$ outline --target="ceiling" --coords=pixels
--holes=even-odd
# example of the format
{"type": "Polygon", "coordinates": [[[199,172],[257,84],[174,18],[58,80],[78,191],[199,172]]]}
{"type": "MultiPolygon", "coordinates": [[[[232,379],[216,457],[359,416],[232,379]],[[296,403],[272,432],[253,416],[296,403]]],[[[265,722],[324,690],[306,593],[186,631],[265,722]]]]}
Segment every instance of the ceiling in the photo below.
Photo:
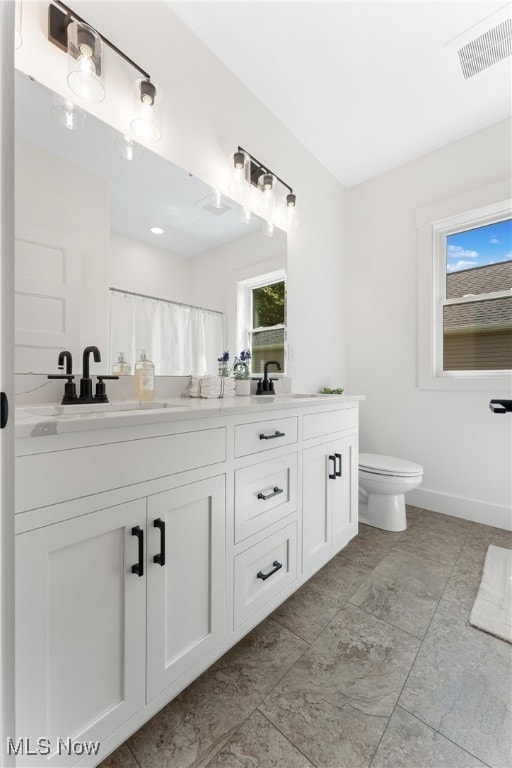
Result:
{"type": "MultiPolygon", "coordinates": [[[[471,2],[448,0],[441,2],[341,0],[307,2],[271,0],[202,1],[168,2],[175,13],[345,187],[351,186],[510,116],[511,70],[508,58],[466,81],[462,78],[455,55],[459,45],[448,43],[504,6],[503,2],[471,2]]],[[[486,30],[475,29],[474,37],[486,30]]]]}
{"type": "Polygon", "coordinates": [[[110,200],[110,224],[112,230],[182,256],[193,257],[245,236],[261,227],[263,221],[254,215],[248,224],[241,222],[238,205],[225,199],[221,214],[203,207],[211,198],[213,191],[210,187],[158,155],[144,148],[140,159],[130,162],[122,158],[113,145],[122,136],[110,126],[88,114],[85,127],[79,130],[70,131],[58,124],[52,114],[54,95],[49,89],[17,71],[15,81],[15,127],[17,136],[106,180],[109,184],[110,200]],[[165,230],[161,235],[152,234],[149,229],[157,225],[165,230]]]}

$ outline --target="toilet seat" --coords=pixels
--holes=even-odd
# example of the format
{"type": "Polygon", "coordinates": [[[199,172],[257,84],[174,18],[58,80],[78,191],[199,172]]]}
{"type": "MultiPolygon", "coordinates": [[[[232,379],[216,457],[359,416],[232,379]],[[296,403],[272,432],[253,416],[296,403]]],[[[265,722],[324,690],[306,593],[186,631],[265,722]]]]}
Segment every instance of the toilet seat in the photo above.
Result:
{"type": "Polygon", "coordinates": [[[419,464],[398,458],[390,456],[374,454],[366,454],[364,453],[359,455],[359,469],[363,472],[367,472],[378,475],[397,477],[416,477],[423,474],[423,469],[419,464]]]}

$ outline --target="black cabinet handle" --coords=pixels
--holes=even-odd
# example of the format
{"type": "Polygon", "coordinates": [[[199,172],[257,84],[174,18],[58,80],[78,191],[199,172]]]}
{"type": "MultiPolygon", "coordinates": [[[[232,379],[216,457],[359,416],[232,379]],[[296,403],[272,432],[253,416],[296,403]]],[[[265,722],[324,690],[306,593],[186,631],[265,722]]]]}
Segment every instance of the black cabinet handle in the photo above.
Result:
{"type": "Polygon", "coordinates": [[[259,437],[260,440],[266,440],[278,438],[286,436],[285,435],[285,433],[281,432],[277,429],[274,434],[268,435],[263,434],[265,433],[261,433],[259,437]]]}
{"type": "Polygon", "coordinates": [[[8,422],[9,410],[8,400],[7,396],[5,392],[0,392],[0,428],[2,429],[6,427],[8,422]]]}
{"type": "Polygon", "coordinates": [[[329,479],[336,479],[336,457],[333,455],[329,455],[329,461],[333,461],[333,472],[328,474],[329,479]]]}
{"type": "Polygon", "coordinates": [[[339,468],[335,470],[336,477],[341,477],[342,475],[342,455],[339,453],[335,453],[335,457],[338,461],[339,462],[338,467],[339,468]]]}
{"type": "Polygon", "coordinates": [[[489,406],[490,410],[494,413],[501,413],[512,412],[512,400],[508,399],[490,399],[489,406]]]}
{"type": "Polygon", "coordinates": [[[165,522],[160,518],[154,520],[154,527],[160,530],[160,553],[154,556],[154,563],[158,564],[161,566],[165,566],[165,522]]]}
{"type": "Polygon", "coordinates": [[[273,488],[273,492],[270,493],[265,495],[262,492],[258,493],[257,498],[263,500],[267,500],[273,497],[283,493],[283,489],[280,488],[276,486],[273,488]]]}
{"type": "Polygon", "coordinates": [[[142,529],[138,526],[134,526],[131,531],[132,535],[137,537],[138,541],[138,562],[132,566],[132,572],[140,577],[142,577],[144,573],[144,564],[143,560],[144,556],[144,534],[142,529]]]}
{"type": "Polygon", "coordinates": [[[273,560],[273,566],[272,570],[265,574],[261,571],[260,570],[257,574],[257,578],[262,580],[266,580],[283,567],[281,562],[280,564],[277,560],[273,560]]]}

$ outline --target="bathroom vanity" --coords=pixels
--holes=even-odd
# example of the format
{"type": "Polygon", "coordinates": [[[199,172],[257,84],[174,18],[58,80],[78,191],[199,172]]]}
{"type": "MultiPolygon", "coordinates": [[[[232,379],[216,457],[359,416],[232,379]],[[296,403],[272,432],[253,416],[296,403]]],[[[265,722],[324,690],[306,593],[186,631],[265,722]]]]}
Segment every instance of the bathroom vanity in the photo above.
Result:
{"type": "Polygon", "coordinates": [[[178,398],[147,409],[122,410],[123,404],[94,413],[57,407],[18,408],[16,432],[16,704],[17,738],[49,738],[50,754],[17,756],[19,766],[96,765],[289,596],[357,534],[358,397],[275,396],[206,401],[178,398]],[[87,755],[82,742],[102,742],[97,754],[87,755]]]}

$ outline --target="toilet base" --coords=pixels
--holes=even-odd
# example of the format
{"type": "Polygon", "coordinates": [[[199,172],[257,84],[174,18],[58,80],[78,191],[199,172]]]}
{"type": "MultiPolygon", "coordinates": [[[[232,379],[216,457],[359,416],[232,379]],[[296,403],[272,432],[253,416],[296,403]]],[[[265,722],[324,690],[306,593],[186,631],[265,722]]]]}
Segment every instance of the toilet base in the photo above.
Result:
{"type": "Polygon", "coordinates": [[[382,495],[369,493],[367,504],[359,500],[359,522],[384,530],[398,532],[406,530],[407,526],[404,494],[388,495],[382,495]]]}

